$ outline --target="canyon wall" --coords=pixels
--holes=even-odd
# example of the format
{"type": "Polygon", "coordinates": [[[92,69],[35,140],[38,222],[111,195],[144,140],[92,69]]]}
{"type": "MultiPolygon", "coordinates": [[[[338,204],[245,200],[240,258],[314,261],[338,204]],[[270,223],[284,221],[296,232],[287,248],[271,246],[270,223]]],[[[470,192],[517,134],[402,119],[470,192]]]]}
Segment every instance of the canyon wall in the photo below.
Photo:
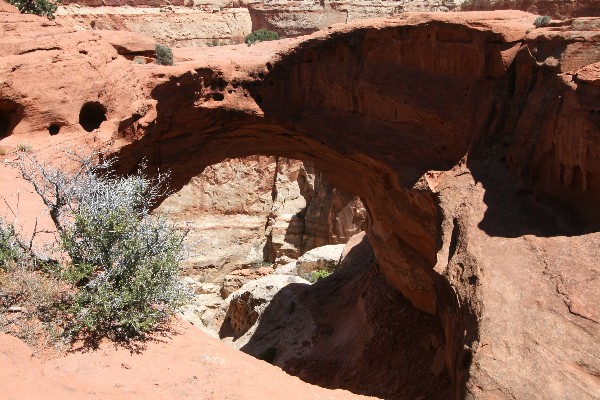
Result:
{"type": "Polygon", "coordinates": [[[374,1],[370,0],[274,1],[177,0],[173,1],[153,0],[65,0],[57,12],[58,20],[85,29],[129,30],[150,37],[158,42],[178,47],[191,46],[213,46],[243,43],[244,37],[252,31],[263,28],[277,32],[280,36],[291,37],[309,34],[337,23],[345,23],[358,19],[386,17],[405,12],[436,12],[516,9],[560,19],[589,16],[600,16],[600,8],[596,0],[579,0],[575,1],[553,0],[520,1],[514,0],[430,0],[374,1]]]}
{"type": "Polygon", "coordinates": [[[312,248],[329,244],[346,243],[351,236],[363,230],[366,225],[366,213],[360,199],[332,188],[325,177],[313,168],[311,164],[283,158],[256,156],[229,160],[209,166],[161,204],[157,211],[165,214],[183,228],[190,228],[186,241],[188,255],[182,264],[188,275],[202,276],[215,269],[225,272],[238,268],[268,264],[280,265],[295,259],[312,248]]]}

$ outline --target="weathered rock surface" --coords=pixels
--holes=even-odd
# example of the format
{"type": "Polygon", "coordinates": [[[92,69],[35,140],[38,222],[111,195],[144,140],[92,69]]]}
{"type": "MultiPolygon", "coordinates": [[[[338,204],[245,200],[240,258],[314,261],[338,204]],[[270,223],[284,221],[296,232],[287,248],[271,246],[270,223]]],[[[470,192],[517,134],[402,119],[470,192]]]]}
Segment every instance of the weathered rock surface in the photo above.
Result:
{"type": "Polygon", "coordinates": [[[216,11],[203,9],[172,6],[156,7],[157,3],[154,7],[107,7],[103,6],[93,7],[71,5],[59,8],[56,14],[56,21],[62,24],[72,26],[78,29],[93,30],[124,30],[134,32],[150,38],[156,42],[172,46],[212,46],[243,43],[245,36],[251,32],[252,28],[250,17],[247,8],[229,8],[221,10],[217,5],[216,11]]]}
{"type": "MultiPolygon", "coordinates": [[[[437,376],[439,386],[429,385],[440,398],[529,398],[594,399],[600,396],[597,310],[600,299],[598,280],[600,160],[597,156],[600,133],[600,88],[596,72],[600,57],[600,34],[595,19],[574,19],[537,30],[532,24],[537,16],[519,12],[407,14],[398,17],[345,24],[301,38],[248,46],[176,50],[178,66],[134,65],[94,33],[77,31],[37,17],[2,13],[0,43],[0,95],[1,147],[12,149],[26,140],[40,158],[53,159],[69,144],[107,150],[121,157],[120,172],[129,172],[146,156],[151,167],[171,170],[176,188],[182,187],[209,165],[231,158],[263,154],[307,160],[329,177],[333,186],[360,196],[370,216],[367,234],[377,261],[372,278],[401,292],[419,312],[406,303],[412,319],[427,321],[430,330],[442,329],[435,340],[427,333],[420,352],[390,353],[394,360],[422,366],[417,372],[437,376]],[[99,101],[106,110],[106,121],[89,133],[79,124],[79,109],[86,101],[99,101]],[[49,124],[61,123],[60,134],[49,135],[49,124]],[[445,370],[441,370],[439,359],[445,358],[445,370]]],[[[319,363],[286,362],[288,370],[327,385],[354,385],[346,373],[335,375],[344,358],[365,364],[360,354],[335,347],[340,334],[357,332],[365,344],[368,331],[356,299],[351,307],[327,311],[340,314],[316,341],[340,357],[320,375],[319,363]]],[[[9,193],[20,184],[11,165],[1,164],[0,185],[2,193],[9,193]]],[[[375,369],[379,358],[368,362],[375,372],[354,386],[366,392],[390,369],[375,369]]],[[[388,320],[389,343],[411,331],[411,318],[397,323],[388,320]]],[[[373,317],[386,326],[386,317],[404,309],[400,295],[392,308],[373,317]]],[[[363,290],[369,304],[378,305],[373,287],[363,290]]],[[[39,212],[32,205],[30,219],[39,212]]],[[[398,380],[396,388],[410,388],[398,380]]],[[[330,299],[334,290],[319,298],[330,299]]]]}
{"type": "Polygon", "coordinates": [[[329,245],[315,248],[302,255],[296,262],[296,267],[299,275],[301,276],[306,273],[321,270],[332,271],[336,269],[341,261],[345,245],[329,245]]]}
{"type": "Polygon", "coordinates": [[[236,291],[249,282],[271,274],[274,272],[273,268],[269,267],[262,267],[255,269],[243,269],[234,271],[225,277],[220,292],[222,298],[225,299],[234,292],[236,291]]]}
{"type": "MultiPolygon", "coordinates": [[[[297,276],[289,275],[271,275],[250,281],[245,284],[226,299],[225,316],[224,321],[219,330],[219,338],[224,339],[231,338],[234,346],[238,348],[248,343],[261,321],[261,316],[267,307],[273,307],[281,310],[285,313],[294,301],[294,297],[284,298],[279,294],[285,287],[291,284],[308,284],[307,281],[297,276]],[[274,296],[278,296],[279,301],[273,302],[274,296]]],[[[280,321],[279,327],[285,322],[280,321]]]]}
{"type": "MultiPolygon", "coordinates": [[[[360,200],[330,187],[324,177],[317,179],[318,185],[314,184],[314,173],[309,177],[305,172],[305,164],[297,160],[272,157],[255,156],[241,159],[232,159],[209,166],[180,190],[173,194],[159,206],[158,211],[167,215],[183,227],[190,229],[186,241],[188,256],[182,265],[188,274],[207,277],[210,269],[219,269],[227,275],[226,265],[231,265],[233,269],[270,262],[275,262],[284,258],[296,258],[317,245],[333,243],[345,243],[353,233],[365,229],[366,212],[360,200]],[[310,210],[319,210],[318,215],[310,210]]],[[[218,280],[223,277],[212,274],[209,279],[218,280]]]]}
{"type": "Polygon", "coordinates": [[[513,0],[466,0],[461,3],[460,8],[463,11],[472,11],[476,10],[480,11],[491,10],[506,10],[513,9],[525,11],[540,15],[547,15],[559,19],[564,19],[578,17],[600,17],[600,9],[597,0],[575,0],[571,1],[559,0],[535,0],[531,1],[513,0]]]}
{"type": "Polygon", "coordinates": [[[287,37],[291,37],[309,34],[337,23],[344,23],[355,20],[370,18],[385,17],[404,12],[444,12],[456,10],[460,4],[460,1],[450,0],[418,0],[400,1],[340,0],[333,1],[329,0],[311,1],[294,0],[290,1],[268,0],[259,2],[249,2],[248,8],[252,22],[252,30],[268,29],[287,37]]]}
{"type": "Polygon", "coordinates": [[[228,315],[232,320],[231,326],[225,325],[219,336],[233,340],[233,345],[258,358],[266,360],[307,381],[330,387],[342,385],[353,391],[388,399],[449,398],[451,390],[449,377],[444,365],[442,332],[439,322],[410,306],[382,277],[374,263],[372,251],[364,236],[347,249],[347,256],[341,268],[328,277],[312,285],[300,282],[282,285],[274,295],[271,288],[275,285],[264,278],[246,286],[233,295],[228,315]],[[370,384],[373,376],[377,377],[377,385],[370,384]]]}

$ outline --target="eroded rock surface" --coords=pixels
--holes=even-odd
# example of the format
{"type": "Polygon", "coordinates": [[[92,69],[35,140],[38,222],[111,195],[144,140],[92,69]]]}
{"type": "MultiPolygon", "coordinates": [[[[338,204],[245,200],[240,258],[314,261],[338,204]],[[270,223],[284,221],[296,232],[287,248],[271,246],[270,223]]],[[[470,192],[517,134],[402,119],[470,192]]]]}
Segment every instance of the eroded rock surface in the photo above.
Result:
{"type": "MultiPolygon", "coordinates": [[[[519,12],[408,14],[393,18],[349,23],[305,37],[247,46],[176,50],[177,66],[134,65],[98,36],[35,17],[2,12],[0,44],[2,147],[12,149],[27,140],[39,157],[54,160],[69,143],[120,155],[119,172],[127,173],[146,157],[151,168],[171,169],[176,190],[185,186],[207,166],[224,160],[258,153],[310,161],[339,189],[361,196],[369,215],[367,235],[377,262],[372,278],[403,295],[390,304],[410,303],[410,317],[427,321],[436,338],[426,335],[422,351],[393,355],[397,362],[419,365],[430,386],[440,398],[535,398],[594,399],[600,396],[597,310],[600,299],[598,279],[600,160],[597,156],[600,135],[598,75],[600,32],[594,18],[568,20],[541,29],[534,28],[535,15],[519,12]],[[106,120],[89,133],[79,123],[80,106],[91,101],[102,103],[106,120]],[[51,136],[47,130],[52,123],[60,124],[60,133],[51,136]]],[[[346,332],[363,335],[367,312],[352,314],[360,302],[354,297],[347,309],[335,308],[332,328],[323,331],[316,342],[357,363],[376,363],[335,346],[346,332]]],[[[353,385],[342,360],[333,358],[323,374],[310,375],[323,364],[286,361],[287,368],[308,380],[323,377],[322,385],[348,385],[365,392],[379,388],[371,377],[353,385]]],[[[2,194],[20,184],[11,165],[0,165],[2,194]]],[[[388,319],[389,344],[411,320],[399,317],[398,325],[388,319]]],[[[380,304],[367,284],[363,304],[380,304]]],[[[380,317],[383,321],[401,307],[395,305],[380,317]]],[[[407,382],[397,381],[396,388],[412,388],[407,382]]]]}

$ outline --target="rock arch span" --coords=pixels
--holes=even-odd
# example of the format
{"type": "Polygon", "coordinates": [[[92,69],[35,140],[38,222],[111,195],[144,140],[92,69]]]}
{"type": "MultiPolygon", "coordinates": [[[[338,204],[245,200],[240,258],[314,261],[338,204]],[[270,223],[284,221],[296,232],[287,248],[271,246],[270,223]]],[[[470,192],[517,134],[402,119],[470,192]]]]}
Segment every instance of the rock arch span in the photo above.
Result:
{"type": "MultiPolygon", "coordinates": [[[[478,273],[475,266],[458,263],[462,278],[452,281],[450,260],[455,254],[460,234],[461,218],[447,214],[435,178],[454,169],[457,175],[468,173],[488,187],[484,200],[492,213],[500,193],[492,187],[498,182],[518,180],[529,189],[579,207],[582,214],[597,220],[592,203],[600,196],[598,159],[573,159],[570,148],[576,143],[588,148],[599,135],[597,122],[578,109],[598,93],[598,87],[589,84],[575,73],[566,74],[550,60],[557,48],[567,52],[571,42],[566,37],[555,37],[551,43],[542,37],[525,37],[536,17],[515,11],[502,21],[495,13],[463,16],[458,23],[441,15],[419,15],[341,27],[300,40],[290,40],[283,44],[262,44],[230,55],[230,66],[213,60],[209,66],[154,77],[162,81],[150,91],[156,102],[156,117],[148,126],[143,137],[121,150],[121,156],[133,163],[146,156],[153,165],[170,168],[179,186],[207,165],[229,157],[263,154],[310,160],[342,190],[359,195],[368,209],[371,223],[367,232],[382,272],[391,283],[419,309],[439,316],[446,332],[446,363],[458,387],[470,365],[471,343],[478,338],[477,320],[481,310],[476,291],[478,273]],[[564,169],[578,171],[579,178],[564,185],[564,169]],[[452,221],[452,237],[443,234],[444,221],[452,221]],[[574,130],[569,115],[575,117],[579,130],[574,130]]],[[[502,233],[484,219],[479,225],[491,235],[514,236],[538,229],[526,226],[502,233]]],[[[569,65],[572,70],[598,60],[584,59],[569,65]]],[[[181,63],[182,69],[193,66],[195,54],[189,51],[190,61],[181,63]]]]}

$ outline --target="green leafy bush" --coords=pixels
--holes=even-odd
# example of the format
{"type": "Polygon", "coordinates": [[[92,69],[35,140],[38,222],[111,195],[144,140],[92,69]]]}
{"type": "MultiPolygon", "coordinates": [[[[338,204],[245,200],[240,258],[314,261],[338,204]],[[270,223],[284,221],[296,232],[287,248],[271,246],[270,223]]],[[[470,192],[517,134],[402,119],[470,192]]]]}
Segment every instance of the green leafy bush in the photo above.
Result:
{"type": "Polygon", "coordinates": [[[551,21],[551,17],[549,16],[538,16],[534,22],[534,25],[539,28],[540,27],[548,26],[551,21]]]}
{"type": "Polygon", "coordinates": [[[149,214],[152,206],[166,193],[167,175],[162,174],[153,180],[145,177],[143,165],[137,174],[125,177],[113,176],[110,172],[110,164],[95,165],[86,158],[75,175],[49,168],[24,154],[21,159],[22,176],[30,181],[48,208],[59,233],[61,251],[68,255],[68,259],[55,272],[60,278],[74,284],[76,288],[70,309],[73,316],[67,331],[75,337],[90,339],[106,336],[115,339],[126,339],[152,331],[188,299],[188,293],[179,279],[179,270],[185,233],[180,233],[162,217],[149,214]]]}
{"type": "Polygon", "coordinates": [[[260,29],[251,33],[245,37],[245,43],[250,45],[258,42],[264,41],[279,40],[279,35],[275,32],[264,29],[260,29]]]}
{"type": "Polygon", "coordinates": [[[21,13],[36,14],[36,15],[45,16],[49,19],[54,19],[54,15],[57,9],[57,2],[50,0],[7,0],[7,2],[13,5],[18,8],[21,13]]]}
{"type": "Polygon", "coordinates": [[[155,51],[156,56],[155,57],[155,63],[162,65],[173,65],[173,53],[171,48],[167,46],[159,44],[156,44],[155,51]]]}

